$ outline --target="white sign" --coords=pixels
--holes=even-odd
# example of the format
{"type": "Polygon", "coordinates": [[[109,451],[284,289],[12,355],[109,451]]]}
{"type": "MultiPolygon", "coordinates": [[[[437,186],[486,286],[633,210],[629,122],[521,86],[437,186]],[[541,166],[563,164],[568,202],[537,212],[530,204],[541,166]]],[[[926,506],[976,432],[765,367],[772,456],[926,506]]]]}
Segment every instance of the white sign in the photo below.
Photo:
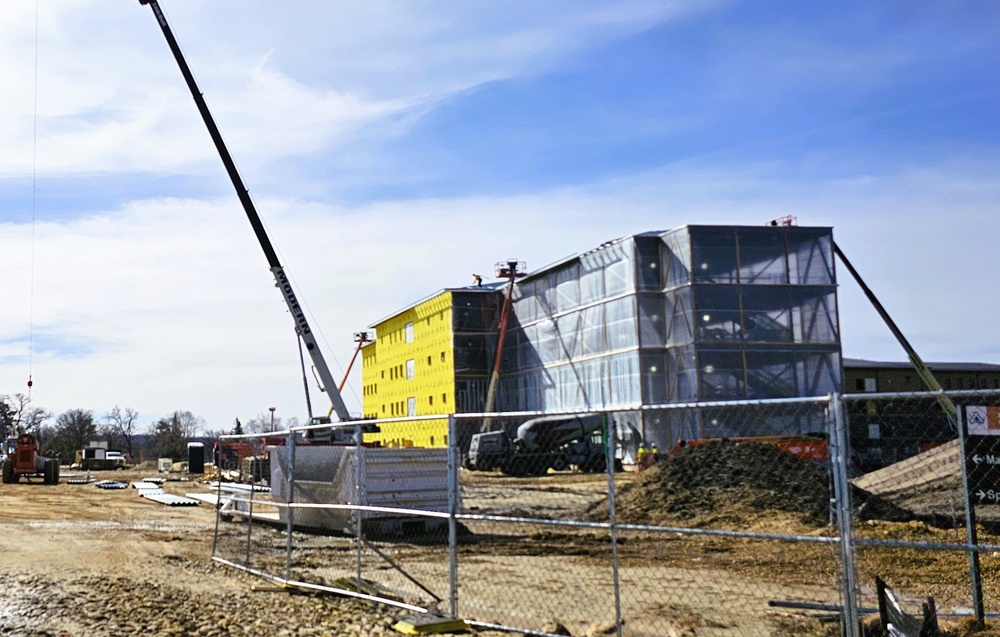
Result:
{"type": "Polygon", "coordinates": [[[995,503],[1000,501],[1000,491],[991,490],[985,490],[987,491],[980,490],[975,492],[974,495],[981,501],[987,501],[995,503]]]}
{"type": "Polygon", "coordinates": [[[1000,435],[1000,429],[991,429],[989,425],[991,424],[988,415],[987,407],[983,406],[966,406],[966,420],[968,427],[968,434],[981,436],[994,435],[1000,435]]]}

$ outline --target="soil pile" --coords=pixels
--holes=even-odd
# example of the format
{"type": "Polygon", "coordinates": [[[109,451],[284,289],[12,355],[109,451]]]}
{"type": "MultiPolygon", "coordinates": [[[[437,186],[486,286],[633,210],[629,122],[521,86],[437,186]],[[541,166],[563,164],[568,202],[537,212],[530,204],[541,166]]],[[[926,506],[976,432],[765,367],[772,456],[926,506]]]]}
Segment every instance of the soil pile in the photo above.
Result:
{"type": "MultiPolygon", "coordinates": [[[[746,528],[781,514],[811,526],[824,526],[830,521],[831,491],[830,476],[826,468],[813,462],[807,462],[768,443],[718,441],[688,447],[661,459],[657,465],[645,471],[636,482],[623,489],[616,499],[616,514],[620,522],[639,524],[690,524],[746,528]]],[[[913,518],[912,514],[855,487],[851,496],[859,518],[905,521],[913,518]]],[[[606,503],[591,508],[590,516],[596,520],[607,513],[606,503]]]]}

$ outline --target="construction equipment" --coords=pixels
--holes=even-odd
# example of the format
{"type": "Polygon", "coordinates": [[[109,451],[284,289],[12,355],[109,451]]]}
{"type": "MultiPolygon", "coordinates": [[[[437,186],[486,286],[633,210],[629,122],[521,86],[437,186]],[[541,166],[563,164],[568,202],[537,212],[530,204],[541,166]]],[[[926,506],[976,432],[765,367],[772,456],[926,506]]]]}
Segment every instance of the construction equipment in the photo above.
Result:
{"type": "Polygon", "coordinates": [[[6,440],[4,444],[2,463],[2,483],[7,484],[17,483],[21,477],[42,477],[44,484],[57,484],[59,480],[59,462],[53,458],[46,458],[41,454],[39,444],[33,435],[26,433],[21,433],[16,438],[12,437],[6,440]]]}
{"type": "Polygon", "coordinates": [[[722,442],[737,444],[745,443],[762,444],[771,444],[788,453],[806,462],[827,463],[829,459],[829,446],[827,441],[824,437],[817,435],[787,435],[785,436],[760,436],[725,438],[708,438],[687,440],[678,442],[672,449],[673,454],[679,452],[686,448],[691,448],[702,445],[722,442]]]}
{"type": "Polygon", "coordinates": [[[92,470],[96,471],[124,469],[128,466],[128,460],[121,451],[107,449],[107,443],[93,443],[83,449],[76,451],[74,466],[78,467],[83,470],[92,470]]]}
{"type": "Polygon", "coordinates": [[[917,374],[930,391],[938,392],[937,400],[947,418],[953,430],[957,430],[958,422],[957,408],[950,398],[944,394],[941,385],[906,338],[880,302],[835,242],[832,246],[834,252],[858,284],[864,294],[906,352],[917,374]]]}
{"type": "MultiPolygon", "coordinates": [[[[292,436],[281,436],[272,444],[265,438],[263,443],[270,467],[269,481],[275,501],[288,503],[304,496],[301,487],[309,473],[309,459],[331,489],[324,492],[319,501],[326,504],[333,502],[449,511],[461,506],[454,498],[449,499],[446,449],[357,449],[363,433],[378,431],[378,427],[370,422],[354,426],[308,429],[305,444],[300,447],[291,447],[292,436]],[[327,470],[346,458],[353,458],[361,455],[358,477],[347,482],[330,475],[327,470]],[[290,462],[290,447],[296,449],[294,482],[290,462]],[[364,493],[359,503],[355,494],[361,480],[364,475],[364,493]],[[334,491],[333,487],[344,487],[342,491],[334,491]]],[[[293,318],[300,345],[305,345],[321,385],[320,389],[326,392],[339,422],[352,420],[338,388],[288,279],[203,97],[156,0],[139,0],[150,6],[202,117],[263,251],[275,281],[293,318]]],[[[303,524],[304,513],[290,514],[291,508],[282,508],[290,533],[293,523],[303,524]]],[[[333,425],[326,416],[312,417],[310,406],[310,425],[333,425]]],[[[367,521],[375,515],[348,512],[342,515],[367,521]]],[[[340,520],[338,526],[329,528],[343,529],[345,524],[340,520]]],[[[242,464],[238,450],[236,456],[242,464]]]]}
{"type": "MultiPolygon", "coordinates": [[[[372,342],[373,336],[372,332],[363,331],[354,333],[354,340],[357,344],[356,348],[349,363],[342,380],[338,387],[338,392],[342,392],[347,382],[351,370],[361,350],[366,343],[372,342]]],[[[327,414],[327,420],[334,414],[332,406],[330,410],[327,414]]],[[[309,424],[320,424],[317,422],[312,422],[309,424]]]]}
{"type": "MultiPolygon", "coordinates": [[[[145,4],[150,6],[158,22],[229,176],[266,258],[277,286],[295,322],[295,328],[299,338],[308,351],[320,383],[320,390],[328,393],[333,410],[341,422],[351,418],[333,377],[284,270],[240,175],[189,67],[159,5],[156,0],[139,0],[140,4],[145,4]]],[[[331,435],[335,440],[349,443],[353,440],[354,432],[349,429],[333,429],[331,435]]],[[[378,431],[375,427],[369,426],[364,431],[378,431]]]]}
{"type": "MultiPolygon", "coordinates": [[[[526,266],[524,262],[520,262],[515,259],[510,259],[505,263],[496,263],[495,268],[497,278],[508,278],[504,293],[504,299],[498,327],[498,340],[492,369],[485,400],[484,412],[488,414],[493,411],[502,360],[507,327],[511,311],[513,288],[516,279],[526,275],[526,266]]],[[[484,418],[480,432],[492,432],[492,418],[488,415],[484,418]]],[[[481,287],[481,279],[480,275],[474,275],[477,282],[477,287],[481,287]]]]}
{"type": "Polygon", "coordinates": [[[561,471],[574,467],[584,472],[600,472],[605,470],[605,458],[602,414],[544,416],[527,421],[518,427],[513,438],[505,431],[485,432],[473,434],[464,465],[467,469],[487,471],[499,468],[504,474],[514,476],[543,475],[550,469],[561,471]]]}

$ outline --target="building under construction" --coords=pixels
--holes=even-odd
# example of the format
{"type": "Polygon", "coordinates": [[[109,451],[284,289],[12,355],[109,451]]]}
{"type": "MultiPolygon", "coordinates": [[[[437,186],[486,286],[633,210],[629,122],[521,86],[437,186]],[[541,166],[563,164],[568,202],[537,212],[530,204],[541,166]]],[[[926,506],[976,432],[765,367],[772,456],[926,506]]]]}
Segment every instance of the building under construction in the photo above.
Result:
{"type": "MultiPolygon", "coordinates": [[[[378,338],[363,349],[364,416],[383,418],[482,411],[486,405],[491,369],[498,363],[500,374],[495,393],[495,411],[561,411],[605,407],[617,408],[616,422],[625,438],[640,437],[666,447],[690,438],[804,433],[814,425],[799,419],[754,423],[754,431],[743,431],[746,425],[694,411],[664,412],[639,407],[670,403],[825,395],[841,388],[841,360],[832,233],[830,228],[789,226],[686,226],[666,232],[648,232],[618,239],[532,272],[514,282],[501,359],[496,358],[504,284],[443,290],[370,326],[378,338]]],[[[385,444],[444,445],[447,430],[444,421],[387,423],[378,436],[385,444]]]]}

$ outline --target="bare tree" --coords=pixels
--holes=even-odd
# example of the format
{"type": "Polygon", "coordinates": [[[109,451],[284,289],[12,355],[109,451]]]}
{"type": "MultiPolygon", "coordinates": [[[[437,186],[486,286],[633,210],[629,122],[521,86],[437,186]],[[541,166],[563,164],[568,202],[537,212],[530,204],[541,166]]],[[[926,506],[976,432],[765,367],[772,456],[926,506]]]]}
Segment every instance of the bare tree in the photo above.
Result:
{"type": "Polygon", "coordinates": [[[4,437],[20,432],[37,433],[44,421],[52,417],[51,413],[44,409],[37,407],[32,407],[30,397],[22,393],[16,393],[12,395],[0,395],[0,434],[4,437]]]}
{"type": "Polygon", "coordinates": [[[37,431],[43,424],[47,420],[52,417],[52,413],[42,408],[36,407],[28,407],[21,416],[21,421],[24,431],[31,432],[37,431]]]}
{"type": "Polygon", "coordinates": [[[3,396],[3,402],[7,405],[5,413],[9,426],[8,435],[21,432],[36,433],[43,423],[53,415],[40,407],[32,407],[30,397],[25,394],[18,393],[11,396],[3,396]]]}
{"type": "MultiPolygon", "coordinates": [[[[130,457],[133,457],[133,439],[136,433],[138,419],[139,415],[137,411],[129,407],[123,409],[116,405],[105,417],[108,433],[113,433],[115,438],[119,439],[124,446],[127,453],[130,457]]],[[[108,436],[110,443],[113,436],[108,436]]],[[[114,446],[117,446],[117,440],[114,446]]]]}
{"type": "Polygon", "coordinates": [[[243,426],[244,431],[248,433],[264,433],[275,430],[280,430],[282,421],[281,417],[273,417],[273,413],[264,413],[262,412],[247,421],[243,426]],[[272,424],[272,416],[273,418],[273,427],[272,424]]]}
{"type": "Polygon", "coordinates": [[[205,428],[206,424],[204,419],[196,416],[189,411],[182,411],[178,410],[173,413],[170,418],[174,419],[185,438],[192,438],[205,428]]]}
{"type": "Polygon", "coordinates": [[[53,435],[50,445],[61,457],[73,458],[76,452],[82,449],[97,436],[97,428],[91,411],[79,409],[73,409],[59,415],[56,419],[53,435]]]}

